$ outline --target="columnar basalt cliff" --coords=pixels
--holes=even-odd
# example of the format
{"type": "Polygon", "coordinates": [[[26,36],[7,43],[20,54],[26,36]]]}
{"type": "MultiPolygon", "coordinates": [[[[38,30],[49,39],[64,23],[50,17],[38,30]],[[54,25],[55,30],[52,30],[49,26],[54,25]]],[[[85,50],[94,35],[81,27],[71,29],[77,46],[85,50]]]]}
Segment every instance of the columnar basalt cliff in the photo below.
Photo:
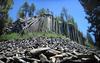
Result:
{"type": "Polygon", "coordinates": [[[62,34],[66,36],[67,37],[68,37],[72,40],[77,42],[81,44],[84,44],[85,40],[85,39],[82,34],[78,29],[77,24],[73,21],[75,20],[72,20],[72,18],[69,19],[65,22],[64,22],[60,20],[56,20],[59,18],[52,17],[54,16],[50,14],[46,14],[42,16],[38,16],[30,17],[25,19],[19,18],[18,21],[15,22],[13,28],[13,29],[15,32],[19,32],[23,30],[28,30],[30,32],[53,32],[58,34],[62,34]],[[65,24],[64,26],[63,28],[63,24],[65,24]]]}

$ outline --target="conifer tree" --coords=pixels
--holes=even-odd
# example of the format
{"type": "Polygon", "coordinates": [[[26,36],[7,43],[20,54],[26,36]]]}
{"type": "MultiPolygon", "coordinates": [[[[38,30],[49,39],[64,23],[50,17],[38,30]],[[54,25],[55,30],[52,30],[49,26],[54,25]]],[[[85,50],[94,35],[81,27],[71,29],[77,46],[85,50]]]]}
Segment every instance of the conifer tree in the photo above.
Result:
{"type": "Polygon", "coordinates": [[[12,8],[13,0],[0,0],[0,34],[1,36],[4,32],[4,29],[8,20],[7,21],[8,17],[8,13],[11,8],[12,8]]]}
{"type": "Polygon", "coordinates": [[[95,38],[97,47],[100,48],[100,0],[79,0],[81,4],[84,8],[85,11],[87,15],[86,18],[91,25],[90,26],[88,30],[90,32],[92,32],[95,38]]]}

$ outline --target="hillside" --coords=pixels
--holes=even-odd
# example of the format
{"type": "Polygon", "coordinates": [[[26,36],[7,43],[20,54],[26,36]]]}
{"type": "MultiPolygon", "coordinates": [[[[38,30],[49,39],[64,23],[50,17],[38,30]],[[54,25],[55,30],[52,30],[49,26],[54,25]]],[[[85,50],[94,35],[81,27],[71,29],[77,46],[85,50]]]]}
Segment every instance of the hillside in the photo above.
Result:
{"type": "Polygon", "coordinates": [[[67,39],[63,38],[56,38],[40,37],[34,37],[30,39],[17,40],[13,40],[5,41],[0,42],[0,63],[99,63],[100,61],[99,55],[100,55],[99,51],[98,51],[95,49],[91,49],[81,45],[75,42],[70,40],[71,39],[65,38],[67,39]]]}

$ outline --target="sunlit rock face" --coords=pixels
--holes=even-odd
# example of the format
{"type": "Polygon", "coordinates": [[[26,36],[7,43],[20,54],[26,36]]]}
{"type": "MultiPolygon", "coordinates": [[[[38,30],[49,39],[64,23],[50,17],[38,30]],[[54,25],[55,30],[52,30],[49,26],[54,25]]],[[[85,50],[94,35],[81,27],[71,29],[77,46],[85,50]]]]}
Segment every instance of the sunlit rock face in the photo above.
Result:
{"type": "Polygon", "coordinates": [[[24,19],[21,18],[17,21],[20,22],[19,27],[17,23],[14,24],[17,25],[13,28],[16,29],[18,30],[16,31],[27,30],[31,32],[52,32],[60,34],[64,34],[72,40],[77,42],[81,44],[84,44],[85,41],[84,40],[83,34],[79,31],[77,25],[74,21],[70,19],[71,20],[67,21],[67,24],[65,21],[65,23],[59,19],[57,22],[55,18],[53,18],[53,15],[47,14],[43,15],[45,16],[37,16],[31,17],[24,19]],[[62,25],[65,24],[64,26],[62,25]]]}
{"type": "MultiPolygon", "coordinates": [[[[40,32],[41,30],[41,32],[45,31],[43,32],[52,31],[53,27],[53,22],[52,24],[53,18],[53,16],[48,14],[48,15],[41,16],[37,16],[31,17],[25,19],[19,18],[18,22],[20,22],[20,24],[18,24],[22,27],[21,28],[19,31],[27,29],[28,31],[33,32],[37,31],[40,32]]],[[[19,26],[15,23],[16,24],[15,28],[15,30],[17,26],[19,26]]]]}
{"type": "Polygon", "coordinates": [[[33,37],[33,38],[25,40],[14,40],[4,41],[0,42],[0,62],[3,63],[58,63],[56,62],[63,63],[67,63],[65,62],[72,63],[99,63],[100,61],[100,51],[98,51],[95,49],[91,49],[81,45],[73,41],[72,41],[68,38],[64,39],[66,38],[55,38],[39,37],[33,37]]]}

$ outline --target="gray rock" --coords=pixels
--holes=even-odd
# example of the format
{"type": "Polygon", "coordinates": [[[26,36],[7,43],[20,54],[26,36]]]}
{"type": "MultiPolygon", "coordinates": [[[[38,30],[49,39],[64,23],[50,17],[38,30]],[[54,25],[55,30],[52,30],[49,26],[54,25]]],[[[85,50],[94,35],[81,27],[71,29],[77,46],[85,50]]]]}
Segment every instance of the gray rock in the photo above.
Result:
{"type": "Polygon", "coordinates": [[[81,45],[75,42],[68,39],[69,38],[65,39],[59,38],[55,38],[39,37],[34,37],[30,39],[20,40],[14,40],[4,41],[0,42],[0,59],[1,63],[3,62],[6,63],[42,63],[40,62],[45,63],[47,62],[52,63],[78,63],[76,62],[81,63],[99,63],[100,61],[100,51],[98,51],[95,49],[91,49],[81,45]]]}
{"type": "Polygon", "coordinates": [[[0,63],[4,63],[4,62],[0,60],[0,63]]]}
{"type": "Polygon", "coordinates": [[[44,54],[40,54],[39,57],[41,62],[44,63],[49,63],[49,61],[45,55],[44,54]]]}
{"type": "Polygon", "coordinates": [[[21,59],[22,58],[14,57],[14,63],[27,63],[27,62],[21,59]]]}
{"type": "Polygon", "coordinates": [[[33,61],[35,62],[31,62],[34,63],[39,63],[37,61],[33,61]]]}

